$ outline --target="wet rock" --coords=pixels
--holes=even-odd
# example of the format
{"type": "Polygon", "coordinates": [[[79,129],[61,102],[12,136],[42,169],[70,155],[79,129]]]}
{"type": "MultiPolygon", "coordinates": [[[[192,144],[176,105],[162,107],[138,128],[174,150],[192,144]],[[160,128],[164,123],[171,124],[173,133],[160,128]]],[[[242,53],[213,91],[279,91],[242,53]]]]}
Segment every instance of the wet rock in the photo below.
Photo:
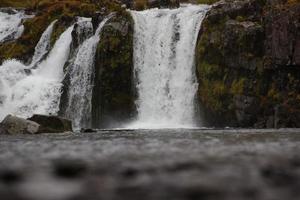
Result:
{"type": "Polygon", "coordinates": [[[33,115],[32,117],[27,120],[29,120],[33,121],[39,124],[40,126],[38,130],[38,133],[54,133],[71,132],[72,130],[72,123],[70,120],[56,116],[37,115],[33,115]]]}
{"type": "Polygon", "coordinates": [[[28,120],[14,116],[10,115],[8,115],[1,123],[0,127],[0,131],[6,132],[9,134],[35,134],[39,133],[40,127],[40,125],[34,121],[28,120]]]}
{"type": "Polygon", "coordinates": [[[137,10],[143,10],[151,8],[178,8],[180,5],[180,0],[146,0],[142,1],[138,0],[121,0],[122,3],[126,5],[127,8],[129,8],[137,10]]]}
{"type": "Polygon", "coordinates": [[[243,126],[251,126],[255,120],[255,117],[258,111],[257,104],[258,100],[254,97],[240,95],[236,95],[234,99],[235,100],[236,114],[238,122],[243,126]]]}
{"type": "Polygon", "coordinates": [[[79,131],[82,133],[93,133],[98,131],[96,129],[84,128],[83,128],[79,131]]]}
{"type": "Polygon", "coordinates": [[[266,44],[266,51],[267,57],[270,61],[269,65],[289,66],[293,65],[300,66],[300,36],[299,32],[300,24],[300,3],[293,5],[284,5],[275,7],[271,9],[267,12],[265,17],[266,31],[266,37],[267,35],[266,44]]]}
{"type": "Polygon", "coordinates": [[[299,107],[300,101],[298,97],[300,89],[300,70],[298,60],[300,51],[299,24],[300,3],[281,0],[277,1],[241,0],[232,1],[228,0],[215,4],[209,12],[202,24],[196,52],[196,58],[199,86],[199,98],[203,117],[207,122],[206,126],[232,126],[269,128],[274,127],[300,127],[299,116],[299,107]],[[251,103],[249,97],[256,99],[251,103]]]}
{"type": "MultiPolygon", "coordinates": [[[[298,125],[300,118],[300,112],[299,105],[293,105],[286,103],[287,104],[282,104],[275,107],[274,123],[274,127],[276,128],[293,127],[298,126],[298,125]]],[[[293,102],[297,104],[300,102],[296,101],[298,102],[293,102]]]]}
{"type": "Polygon", "coordinates": [[[8,134],[7,130],[5,129],[1,123],[0,124],[0,135],[3,134],[8,134]]]}
{"type": "Polygon", "coordinates": [[[94,28],[93,28],[92,24],[93,23],[88,20],[85,20],[81,18],[78,18],[79,22],[75,23],[74,28],[72,32],[72,39],[71,50],[74,50],[78,48],[81,43],[82,45],[83,41],[84,41],[91,36],[92,36],[94,28]]]}
{"type": "Polygon", "coordinates": [[[101,10],[103,11],[99,11],[94,14],[92,18],[92,22],[93,28],[95,31],[102,20],[103,20],[106,14],[105,13],[106,10],[101,10]]]}
{"type": "Polygon", "coordinates": [[[92,101],[92,110],[93,128],[103,128],[120,127],[122,123],[125,123],[132,118],[135,111],[135,99],[134,88],[132,87],[133,77],[133,21],[131,17],[128,13],[119,13],[108,22],[104,27],[101,34],[101,39],[97,48],[95,64],[95,78],[92,101]]]}

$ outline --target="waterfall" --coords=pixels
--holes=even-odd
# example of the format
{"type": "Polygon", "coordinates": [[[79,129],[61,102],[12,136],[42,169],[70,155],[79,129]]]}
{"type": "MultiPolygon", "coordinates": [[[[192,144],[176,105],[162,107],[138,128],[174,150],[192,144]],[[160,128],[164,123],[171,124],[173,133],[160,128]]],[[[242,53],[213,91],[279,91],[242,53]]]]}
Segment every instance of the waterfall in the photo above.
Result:
{"type": "Polygon", "coordinates": [[[162,128],[195,127],[195,97],[198,85],[196,78],[194,62],[195,50],[196,43],[201,23],[210,7],[206,5],[192,5],[186,4],[177,9],[153,9],[142,11],[131,11],[135,23],[134,42],[134,69],[138,98],[136,103],[138,111],[137,121],[129,127],[133,128],[162,128]]]}
{"type": "Polygon", "coordinates": [[[47,28],[42,35],[38,43],[35,48],[35,52],[32,58],[31,66],[33,66],[38,62],[46,55],[50,48],[50,41],[54,26],[57,21],[58,20],[54,20],[47,28]]]}
{"type": "Polygon", "coordinates": [[[99,25],[94,35],[83,42],[80,46],[75,58],[74,62],[68,67],[70,77],[70,81],[68,93],[68,100],[67,107],[65,112],[65,116],[73,120],[73,126],[77,129],[81,127],[90,127],[91,117],[91,107],[92,109],[91,100],[92,96],[93,82],[94,64],[97,45],[99,43],[101,31],[106,23],[114,14],[111,14],[106,17],[99,25]]]}
{"type": "Polygon", "coordinates": [[[8,10],[2,9],[0,9],[0,43],[10,40],[16,39],[20,37],[22,34],[24,30],[24,27],[22,23],[24,19],[30,18],[34,16],[30,15],[27,15],[23,12],[25,11],[19,11],[11,9],[6,9],[8,10]]]}
{"type": "Polygon", "coordinates": [[[38,64],[37,68],[30,70],[27,66],[16,60],[9,60],[4,62],[2,66],[0,66],[0,107],[1,111],[0,116],[0,120],[8,114],[12,114],[27,118],[33,114],[56,114],[59,108],[59,104],[61,89],[61,82],[64,76],[63,67],[68,58],[72,39],[71,33],[73,29],[72,25],[61,35],[45,60],[38,64]]]}

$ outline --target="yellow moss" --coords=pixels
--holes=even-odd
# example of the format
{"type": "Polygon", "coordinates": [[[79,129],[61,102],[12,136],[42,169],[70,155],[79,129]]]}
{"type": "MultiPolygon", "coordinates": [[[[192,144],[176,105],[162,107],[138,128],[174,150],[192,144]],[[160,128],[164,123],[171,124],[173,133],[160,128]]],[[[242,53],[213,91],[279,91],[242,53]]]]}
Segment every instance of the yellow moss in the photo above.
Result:
{"type": "Polygon", "coordinates": [[[207,108],[220,112],[223,112],[226,106],[224,106],[225,102],[224,103],[225,97],[228,93],[227,89],[225,85],[222,81],[214,81],[204,80],[201,82],[201,86],[199,89],[199,96],[203,104],[205,104],[207,108]]]}
{"type": "Polygon", "coordinates": [[[276,88],[275,84],[272,84],[271,90],[270,88],[267,94],[267,97],[273,100],[278,101],[280,99],[280,95],[278,91],[277,92],[276,88]]]}
{"type": "Polygon", "coordinates": [[[72,19],[76,16],[90,17],[96,11],[103,7],[106,7],[108,11],[121,11],[121,6],[109,0],[39,0],[0,0],[0,7],[10,6],[11,7],[20,7],[27,8],[35,12],[36,17],[29,19],[24,23],[25,29],[23,34],[17,41],[4,43],[5,44],[0,45],[0,63],[4,60],[12,58],[20,59],[30,57],[28,56],[34,52],[32,52],[42,33],[53,20],[57,19],[59,20],[55,27],[51,40],[51,44],[54,44],[55,41],[64,30],[68,26],[72,23],[72,19]]]}
{"type": "Polygon", "coordinates": [[[148,2],[147,0],[135,0],[134,3],[134,8],[137,10],[142,10],[147,9],[148,5],[147,6],[148,2]]]}
{"type": "Polygon", "coordinates": [[[244,88],[244,86],[245,78],[242,78],[238,80],[234,80],[232,83],[230,91],[232,94],[243,94],[244,88]]]}

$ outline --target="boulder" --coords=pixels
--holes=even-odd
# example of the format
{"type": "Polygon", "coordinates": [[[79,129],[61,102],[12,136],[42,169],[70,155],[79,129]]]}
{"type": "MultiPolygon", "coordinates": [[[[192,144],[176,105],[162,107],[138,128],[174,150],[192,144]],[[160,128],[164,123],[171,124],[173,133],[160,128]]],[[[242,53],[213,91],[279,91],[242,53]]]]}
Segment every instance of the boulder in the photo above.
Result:
{"type": "Polygon", "coordinates": [[[17,134],[36,134],[39,132],[40,126],[39,124],[33,121],[28,120],[14,116],[10,115],[9,115],[1,122],[0,129],[0,133],[17,134]]]}
{"type": "Polygon", "coordinates": [[[66,119],[56,116],[37,115],[33,115],[32,117],[27,120],[29,120],[38,123],[40,126],[38,133],[59,133],[72,131],[72,123],[70,120],[66,119]]]}

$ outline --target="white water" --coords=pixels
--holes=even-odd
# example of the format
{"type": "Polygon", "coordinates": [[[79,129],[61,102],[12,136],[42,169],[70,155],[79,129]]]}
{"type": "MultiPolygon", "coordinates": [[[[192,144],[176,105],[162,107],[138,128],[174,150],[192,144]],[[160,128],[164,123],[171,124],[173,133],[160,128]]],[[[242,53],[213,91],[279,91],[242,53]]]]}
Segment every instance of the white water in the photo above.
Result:
{"type": "Polygon", "coordinates": [[[43,58],[50,49],[50,41],[54,26],[57,21],[58,20],[54,20],[47,28],[42,35],[38,43],[35,48],[35,52],[32,58],[31,66],[33,66],[43,58]]]}
{"type": "Polygon", "coordinates": [[[138,94],[137,106],[138,110],[138,117],[136,122],[130,125],[130,128],[189,128],[197,126],[194,119],[195,111],[195,103],[194,101],[198,85],[196,78],[194,64],[195,48],[198,34],[200,29],[201,23],[210,7],[206,5],[182,5],[180,8],[171,10],[169,9],[154,9],[142,11],[130,11],[135,21],[134,46],[134,64],[137,90],[138,94]]]}
{"type": "Polygon", "coordinates": [[[5,12],[1,12],[0,10],[0,43],[6,41],[6,40],[15,39],[19,38],[22,34],[24,30],[24,27],[22,23],[24,19],[32,17],[33,16],[27,15],[23,12],[25,11],[20,11],[12,10],[13,14],[9,14],[5,12]]]}
{"type": "Polygon", "coordinates": [[[74,128],[86,127],[90,127],[91,117],[91,110],[92,106],[91,103],[93,84],[94,63],[97,45],[100,39],[99,34],[100,36],[101,31],[106,23],[113,15],[109,15],[100,23],[94,35],[83,42],[79,49],[73,64],[69,66],[70,82],[69,88],[68,103],[65,115],[68,118],[72,119],[74,128]]]}
{"type": "Polygon", "coordinates": [[[46,59],[37,66],[37,68],[30,71],[27,66],[16,60],[9,60],[5,62],[0,67],[0,111],[0,119],[2,119],[8,114],[12,114],[24,117],[29,117],[33,114],[57,114],[59,107],[59,102],[61,90],[61,82],[63,78],[63,67],[69,56],[70,46],[72,40],[71,33],[73,29],[73,25],[60,36],[46,59]]]}

